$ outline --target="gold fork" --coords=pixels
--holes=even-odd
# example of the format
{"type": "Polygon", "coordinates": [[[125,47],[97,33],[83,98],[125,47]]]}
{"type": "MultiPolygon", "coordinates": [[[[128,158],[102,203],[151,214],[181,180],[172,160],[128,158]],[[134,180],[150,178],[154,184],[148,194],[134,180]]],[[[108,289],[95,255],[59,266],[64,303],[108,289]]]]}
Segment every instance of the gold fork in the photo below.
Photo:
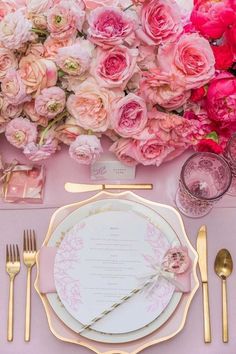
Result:
{"type": "Polygon", "coordinates": [[[26,342],[30,341],[30,330],[31,324],[30,326],[31,314],[31,271],[36,262],[36,244],[35,231],[33,230],[24,230],[23,254],[23,259],[24,263],[27,268],[27,283],[26,300],[25,321],[25,334],[24,338],[26,342]]]}
{"type": "Polygon", "coordinates": [[[13,338],[13,324],[14,302],[14,282],[15,276],[19,273],[20,269],[20,257],[18,245],[6,245],[6,271],[8,274],[10,278],[9,300],[8,309],[8,319],[7,336],[7,340],[12,342],[13,338]]]}

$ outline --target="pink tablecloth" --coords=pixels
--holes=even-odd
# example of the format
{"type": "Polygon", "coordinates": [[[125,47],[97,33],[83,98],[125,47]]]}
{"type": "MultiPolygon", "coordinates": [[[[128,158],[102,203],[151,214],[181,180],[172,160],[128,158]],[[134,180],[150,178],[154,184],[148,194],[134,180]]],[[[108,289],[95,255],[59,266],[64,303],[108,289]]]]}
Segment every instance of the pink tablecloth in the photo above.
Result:
{"type": "MultiPolygon", "coordinates": [[[[15,302],[15,321],[14,340],[11,344],[6,341],[7,307],[8,295],[8,277],[5,272],[5,243],[18,243],[22,246],[22,234],[24,228],[35,228],[39,246],[43,241],[51,216],[57,207],[86,198],[93,195],[92,193],[74,195],[65,192],[63,186],[66,181],[81,182],[88,182],[88,168],[80,166],[67,157],[67,153],[64,150],[47,163],[47,180],[44,204],[35,206],[27,205],[18,205],[0,204],[0,232],[1,236],[0,251],[0,321],[1,325],[0,336],[0,354],[50,354],[54,353],[61,354],[86,354],[92,351],[70,344],[64,343],[55,338],[49,329],[43,307],[37,294],[33,291],[32,302],[32,335],[30,343],[24,343],[24,315],[26,270],[23,264],[20,274],[16,277],[15,288],[16,293],[15,302]]],[[[220,282],[214,273],[213,265],[215,256],[218,250],[223,247],[229,248],[236,263],[236,245],[235,241],[236,233],[236,198],[226,196],[214,209],[208,216],[196,220],[184,218],[187,233],[194,246],[196,245],[196,233],[200,225],[204,223],[208,225],[209,261],[209,276],[212,328],[213,339],[211,344],[206,345],[203,341],[202,302],[201,291],[197,292],[190,309],[185,327],[182,332],[169,341],[144,350],[141,354],[235,354],[236,342],[236,308],[235,304],[236,284],[234,272],[228,282],[229,302],[229,324],[230,342],[222,345],[221,336],[221,294],[220,282]]],[[[149,192],[140,192],[139,194],[152,200],[173,205],[173,200],[178,182],[180,168],[188,153],[174,161],[157,168],[148,168],[138,167],[136,182],[151,182],[155,184],[154,190],[149,192]]],[[[0,147],[0,151],[4,151],[4,157],[9,161],[17,156],[21,162],[27,162],[16,150],[2,141],[0,147]]]]}

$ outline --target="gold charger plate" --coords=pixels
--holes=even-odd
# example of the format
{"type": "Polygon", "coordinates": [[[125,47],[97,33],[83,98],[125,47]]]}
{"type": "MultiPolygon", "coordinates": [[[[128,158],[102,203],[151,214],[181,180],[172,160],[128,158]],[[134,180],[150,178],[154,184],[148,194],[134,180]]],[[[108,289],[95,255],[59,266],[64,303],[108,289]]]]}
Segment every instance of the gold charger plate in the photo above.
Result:
{"type": "Polygon", "coordinates": [[[48,321],[51,332],[59,339],[63,341],[73,343],[91,349],[94,353],[113,354],[135,354],[150,346],[172,338],[183,329],[186,319],[189,307],[194,296],[199,286],[196,270],[198,257],[197,253],[191,244],[186,234],[181,216],[173,207],[153,202],[138,196],[131,192],[115,193],[101,192],[93,197],[83,201],[62,207],[55,212],[52,217],[49,226],[43,245],[46,247],[52,233],[56,228],[59,223],[75,210],[84,205],[98,200],[115,198],[134,201],[145,205],[161,214],[175,230],[182,244],[188,247],[189,253],[192,260],[193,268],[191,278],[191,291],[183,295],[179,304],[176,310],[169,320],[161,327],[153,333],[138,340],[132,342],[119,344],[119,351],[116,344],[99,343],[83,337],[69,329],[57,316],[52,309],[45,294],[40,294],[39,285],[39,251],[37,255],[37,275],[35,283],[35,288],[38,293],[46,311],[48,321]]]}

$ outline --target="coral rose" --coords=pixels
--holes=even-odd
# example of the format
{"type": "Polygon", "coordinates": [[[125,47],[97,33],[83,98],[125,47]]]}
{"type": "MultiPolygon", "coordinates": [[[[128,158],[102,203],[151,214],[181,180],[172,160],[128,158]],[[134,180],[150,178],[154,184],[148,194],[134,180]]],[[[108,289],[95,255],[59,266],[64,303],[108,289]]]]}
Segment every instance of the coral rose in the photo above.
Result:
{"type": "Polygon", "coordinates": [[[69,149],[69,153],[72,158],[79,163],[88,165],[94,163],[100,156],[103,150],[102,149],[100,141],[95,135],[80,135],[72,142],[69,149]]]}

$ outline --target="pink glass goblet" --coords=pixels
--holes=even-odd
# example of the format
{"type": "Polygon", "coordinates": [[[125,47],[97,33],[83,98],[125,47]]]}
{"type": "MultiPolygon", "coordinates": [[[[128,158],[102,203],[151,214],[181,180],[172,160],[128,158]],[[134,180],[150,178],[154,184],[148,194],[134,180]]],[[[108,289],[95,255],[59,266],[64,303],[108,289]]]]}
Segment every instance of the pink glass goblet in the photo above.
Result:
{"type": "Polygon", "coordinates": [[[213,206],[228,190],[231,184],[232,177],[231,170],[226,160],[222,157],[213,153],[207,152],[200,152],[192,155],[185,163],[182,168],[180,177],[179,188],[176,195],[176,204],[179,210],[185,215],[194,218],[201,217],[209,213],[213,206]]]}
{"type": "Polygon", "coordinates": [[[232,182],[227,194],[234,196],[236,196],[236,133],[234,134],[233,134],[228,143],[225,152],[225,157],[231,169],[232,175],[232,182]]]}

